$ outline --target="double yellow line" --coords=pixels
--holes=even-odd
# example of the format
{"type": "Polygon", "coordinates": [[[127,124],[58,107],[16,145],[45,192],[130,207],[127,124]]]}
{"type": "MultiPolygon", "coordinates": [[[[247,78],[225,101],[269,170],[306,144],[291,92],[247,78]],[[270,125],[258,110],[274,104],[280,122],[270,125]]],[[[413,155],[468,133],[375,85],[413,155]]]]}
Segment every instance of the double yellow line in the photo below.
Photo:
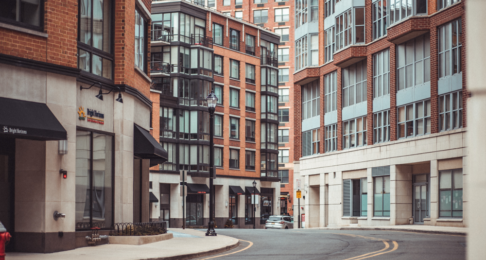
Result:
{"type": "Polygon", "coordinates": [[[390,253],[397,250],[398,248],[398,244],[396,241],[392,241],[393,245],[393,247],[391,250],[387,250],[390,248],[390,245],[386,240],[372,237],[367,237],[359,235],[347,234],[335,234],[338,235],[344,235],[348,236],[364,238],[364,239],[379,240],[383,242],[385,246],[383,249],[376,251],[357,256],[350,258],[344,259],[347,260],[360,260],[369,258],[385,254],[390,253]]]}

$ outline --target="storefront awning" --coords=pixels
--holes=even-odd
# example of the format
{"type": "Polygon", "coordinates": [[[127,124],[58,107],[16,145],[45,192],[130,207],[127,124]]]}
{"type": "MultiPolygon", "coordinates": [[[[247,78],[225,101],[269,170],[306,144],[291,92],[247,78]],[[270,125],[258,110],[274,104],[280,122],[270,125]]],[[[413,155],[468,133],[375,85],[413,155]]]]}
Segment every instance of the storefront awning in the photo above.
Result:
{"type": "Polygon", "coordinates": [[[152,202],[154,203],[158,203],[159,201],[155,195],[151,192],[150,191],[149,198],[149,202],[152,203],[152,202]]]}
{"type": "Polygon", "coordinates": [[[153,166],[167,161],[168,155],[161,145],[152,137],[148,131],[135,124],[134,127],[134,155],[143,159],[151,159],[150,166],[153,166]]]}
{"type": "Polygon", "coordinates": [[[67,140],[67,133],[61,124],[50,110],[46,104],[19,100],[6,98],[0,98],[0,136],[28,139],[41,140],[67,140]]]}
{"type": "Polygon", "coordinates": [[[254,194],[260,194],[259,190],[255,187],[256,188],[252,187],[247,187],[249,186],[245,187],[247,193],[254,194]]]}
{"type": "Polygon", "coordinates": [[[187,184],[187,189],[188,193],[195,193],[202,194],[209,193],[210,191],[207,185],[205,184],[187,184]]]}
{"type": "Polygon", "coordinates": [[[239,186],[229,186],[230,191],[230,195],[231,194],[241,195],[245,193],[243,189],[239,186]]]}

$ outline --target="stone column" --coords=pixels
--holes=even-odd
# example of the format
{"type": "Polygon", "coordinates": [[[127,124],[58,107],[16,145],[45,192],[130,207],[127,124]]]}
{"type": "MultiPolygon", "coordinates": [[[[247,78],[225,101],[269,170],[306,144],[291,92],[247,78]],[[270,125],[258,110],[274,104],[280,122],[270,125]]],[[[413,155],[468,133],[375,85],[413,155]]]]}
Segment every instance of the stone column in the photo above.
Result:
{"type": "Polygon", "coordinates": [[[319,227],[325,227],[325,218],[326,214],[325,209],[325,174],[321,172],[320,176],[319,195],[319,220],[319,227]]]}
{"type": "Polygon", "coordinates": [[[439,190],[438,165],[438,161],[436,160],[431,160],[430,163],[430,182],[429,186],[430,204],[429,215],[430,213],[430,224],[434,226],[439,216],[439,195],[438,197],[439,190]]]}

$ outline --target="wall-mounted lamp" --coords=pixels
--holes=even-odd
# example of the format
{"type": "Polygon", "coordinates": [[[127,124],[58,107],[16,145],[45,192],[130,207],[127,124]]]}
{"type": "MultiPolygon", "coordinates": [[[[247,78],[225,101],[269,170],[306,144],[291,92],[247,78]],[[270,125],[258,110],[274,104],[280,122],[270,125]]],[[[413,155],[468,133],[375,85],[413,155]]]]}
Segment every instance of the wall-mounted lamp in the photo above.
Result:
{"type": "Polygon", "coordinates": [[[290,194],[287,194],[287,198],[289,202],[290,203],[291,203],[290,194]]]}
{"type": "Polygon", "coordinates": [[[64,179],[67,179],[67,171],[62,169],[61,168],[60,173],[64,179]]]}
{"type": "Polygon", "coordinates": [[[65,214],[63,213],[61,213],[57,211],[56,210],[53,214],[54,219],[57,221],[59,217],[60,218],[65,218],[65,214]]]}
{"type": "MultiPolygon", "coordinates": [[[[85,88],[81,86],[80,85],[80,90],[86,89],[90,89],[92,87],[96,84],[98,84],[99,88],[100,88],[99,92],[95,97],[103,101],[103,95],[111,93],[114,89],[113,87],[109,92],[105,93],[102,92],[102,88],[99,82],[98,83],[94,83],[89,87],[85,88]]],[[[116,87],[119,93],[118,98],[115,100],[118,102],[123,103],[123,99],[119,87],[116,87]]]]}
{"type": "Polygon", "coordinates": [[[67,154],[68,153],[68,149],[67,140],[59,140],[58,143],[59,144],[58,149],[58,153],[61,155],[67,154]]]}
{"type": "Polygon", "coordinates": [[[118,98],[115,100],[118,102],[123,103],[123,99],[121,93],[119,93],[118,98]]]}

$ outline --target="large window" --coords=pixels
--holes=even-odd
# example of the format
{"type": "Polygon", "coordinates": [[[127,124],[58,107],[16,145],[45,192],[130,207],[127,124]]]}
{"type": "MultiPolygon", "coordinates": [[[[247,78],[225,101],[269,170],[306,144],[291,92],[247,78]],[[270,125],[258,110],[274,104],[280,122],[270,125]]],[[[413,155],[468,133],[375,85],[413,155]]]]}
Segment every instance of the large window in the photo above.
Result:
{"type": "Polygon", "coordinates": [[[246,68],[245,72],[246,76],[246,83],[250,83],[255,84],[255,65],[250,64],[246,63],[246,68]]]}
{"type": "Polygon", "coordinates": [[[239,65],[240,65],[239,61],[234,60],[230,59],[230,78],[236,79],[239,80],[239,65]]]}
{"type": "Polygon", "coordinates": [[[440,202],[439,207],[439,217],[456,217],[461,218],[463,215],[463,176],[462,169],[458,169],[454,170],[445,170],[439,172],[440,176],[439,183],[439,198],[440,202]]]}
{"type": "Polygon", "coordinates": [[[177,134],[177,116],[176,109],[172,108],[164,107],[160,107],[160,137],[167,138],[175,139],[177,134]]]}
{"type": "Polygon", "coordinates": [[[287,48],[279,48],[278,51],[278,61],[281,62],[288,62],[289,60],[289,50],[291,49],[287,48]]]}
{"type": "Polygon", "coordinates": [[[243,12],[241,11],[235,11],[235,17],[236,19],[240,19],[240,21],[243,17],[243,12]]]}
{"type": "Polygon", "coordinates": [[[223,0],[223,6],[230,6],[231,4],[231,0],[223,0]]]}
{"type": "Polygon", "coordinates": [[[397,82],[398,90],[400,90],[425,83],[430,81],[430,36],[428,33],[427,35],[418,37],[405,43],[401,44],[397,46],[397,82]]]}
{"type": "Polygon", "coordinates": [[[376,143],[386,142],[390,140],[390,110],[387,110],[379,112],[373,114],[373,142],[376,143]]]}
{"type": "Polygon", "coordinates": [[[239,118],[230,117],[230,138],[233,139],[238,139],[239,137],[239,118]]]}
{"type": "Polygon", "coordinates": [[[287,149],[279,149],[278,152],[279,152],[278,155],[278,163],[288,163],[289,161],[289,150],[287,149]]]}
{"type": "Polygon", "coordinates": [[[463,110],[463,106],[462,91],[450,93],[443,95],[439,96],[439,131],[445,131],[460,128],[462,127],[463,110]]]}
{"type": "Polygon", "coordinates": [[[331,125],[325,126],[325,137],[324,135],[325,141],[325,152],[329,152],[336,151],[337,149],[337,124],[333,124],[331,125]]]}
{"type": "Polygon", "coordinates": [[[389,49],[387,49],[373,55],[373,90],[374,98],[389,94],[389,49]]]}
{"type": "Polygon", "coordinates": [[[335,13],[335,6],[336,2],[338,2],[341,0],[325,0],[324,13],[324,17],[327,17],[335,13]]]}
{"type": "Polygon", "coordinates": [[[289,109],[287,108],[283,109],[279,109],[278,112],[278,118],[280,123],[290,122],[289,121],[289,109]]]}
{"type": "Polygon", "coordinates": [[[338,110],[337,109],[337,72],[335,71],[324,76],[325,100],[325,113],[327,113],[338,110]]]}
{"type": "Polygon", "coordinates": [[[416,103],[403,106],[398,108],[398,138],[403,138],[417,136],[431,133],[431,110],[430,99],[425,101],[421,101],[416,103]]]}
{"type": "Polygon", "coordinates": [[[239,152],[241,152],[237,149],[230,149],[229,167],[229,168],[238,169],[239,169],[239,152]]]}
{"type": "Polygon", "coordinates": [[[289,69],[287,68],[279,68],[279,72],[278,76],[279,80],[278,81],[283,83],[284,82],[288,82],[289,80],[289,69]]]}
{"type": "Polygon", "coordinates": [[[367,74],[366,61],[362,61],[346,68],[342,70],[343,86],[343,107],[349,106],[363,102],[367,100],[367,74]]]}
{"type": "Polygon", "coordinates": [[[280,180],[281,183],[284,184],[288,184],[289,182],[289,170],[279,170],[278,172],[278,176],[280,180]]]}
{"type": "Polygon", "coordinates": [[[237,194],[231,193],[231,189],[230,191],[229,198],[229,218],[233,223],[234,224],[238,224],[238,199],[239,195],[237,194]]]}
{"type": "Polygon", "coordinates": [[[230,48],[234,50],[240,51],[240,46],[239,48],[240,40],[240,32],[233,29],[230,29],[230,48]]]}
{"type": "Polygon", "coordinates": [[[224,69],[223,62],[223,57],[218,55],[214,55],[214,70],[215,74],[219,75],[223,75],[223,67],[224,69]]]}
{"type": "Polygon", "coordinates": [[[251,35],[247,34],[246,37],[246,53],[251,55],[255,55],[255,37],[251,35]]]}
{"type": "Polygon", "coordinates": [[[275,22],[284,22],[289,21],[289,8],[277,8],[279,9],[274,9],[275,11],[275,22]]]}
{"type": "Polygon", "coordinates": [[[247,150],[245,152],[245,169],[250,170],[255,170],[255,151],[251,151],[247,150]]]}
{"type": "Polygon", "coordinates": [[[333,60],[333,56],[335,48],[335,28],[334,26],[330,28],[326,30],[325,30],[324,34],[325,40],[324,38],[325,46],[325,63],[326,63],[333,60]]]}
{"type": "Polygon", "coordinates": [[[261,95],[261,118],[264,119],[278,120],[278,110],[277,97],[273,96],[263,95],[261,95]]]}
{"type": "Polygon", "coordinates": [[[214,147],[214,166],[217,167],[223,167],[223,148],[221,147],[214,147]]]}
{"type": "Polygon", "coordinates": [[[114,217],[113,206],[113,173],[113,148],[114,150],[113,136],[86,131],[76,131],[76,174],[75,178],[76,188],[76,203],[75,208],[76,212],[75,216],[76,226],[76,230],[85,229],[89,229],[95,227],[99,227],[103,229],[109,229],[113,228],[114,217]]]}
{"type": "Polygon", "coordinates": [[[316,116],[320,115],[320,100],[319,81],[317,80],[302,86],[302,119],[304,120],[316,116]]]}
{"type": "Polygon", "coordinates": [[[277,124],[263,123],[261,123],[261,132],[260,130],[261,136],[260,140],[261,142],[261,149],[269,149],[276,150],[278,145],[278,135],[277,128],[278,128],[277,124]]]}
{"type": "Polygon", "coordinates": [[[318,9],[319,7],[318,0],[311,0],[311,16],[310,21],[313,22],[317,21],[318,19],[318,13],[319,13],[318,9]]]}
{"type": "Polygon", "coordinates": [[[245,108],[248,112],[249,111],[255,112],[255,93],[251,92],[246,92],[245,103],[245,108]]]}
{"type": "Polygon", "coordinates": [[[319,153],[320,139],[320,129],[313,129],[315,130],[310,130],[302,133],[302,156],[307,156],[317,154],[319,153]]]}
{"type": "Polygon", "coordinates": [[[289,141],[289,129],[279,129],[278,132],[278,142],[281,143],[288,143],[289,141]]]}
{"type": "Polygon", "coordinates": [[[439,10],[449,6],[456,3],[460,2],[462,0],[437,0],[437,10],[439,10]]]}
{"type": "Polygon", "coordinates": [[[217,98],[218,98],[217,103],[219,105],[223,105],[223,86],[219,85],[216,85],[215,83],[214,88],[214,92],[217,98]]]}
{"type": "Polygon", "coordinates": [[[299,28],[302,25],[308,22],[308,1],[306,0],[295,0],[295,28],[299,28]]]}
{"type": "Polygon", "coordinates": [[[289,102],[289,92],[290,92],[288,88],[279,88],[278,91],[279,96],[279,100],[277,101],[282,102],[289,102]]]}
{"type": "Polygon", "coordinates": [[[367,188],[366,177],[361,179],[347,179],[343,180],[343,216],[357,216],[355,217],[363,216],[367,216],[367,188]]]}
{"type": "Polygon", "coordinates": [[[308,61],[308,54],[307,35],[303,37],[302,37],[296,41],[295,46],[296,50],[295,59],[296,64],[295,65],[296,71],[301,69],[307,67],[308,61]]]}
{"type": "Polygon", "coordinates": [[[162,164],[159,164],[159,170],[173,171],[177,171],[177,157],[178,159],[177,152],[177,144],[173,143],[161,143],[162,147],[167,151],[168,155],[168,160],[162,164]]]}
{"type": "Polygon", "coordinates": [[[147,38],[146,34],[147,30],[147,23],[145,19],[137,9],[135,9],[135,66],[146,73],[146,62],[147,50],[146,46],[147,38]]]}
{"type": "MultiPolygon", "coordinates": [[[[80,0],[79,7],[80,18],[78,28],[78,68],[96,75],[109,79],[113,79],[113,58],[111,46],[112,46],[112,21],[111,16],[112,12],[111,5],[111,1],[87,0],[80,0]]],[[[20,6],[34,8],[35,4],[24,3],[20,6]]],[[[28,19],[38,19],[33,16],[28,19]]],[[[35,1],[40,3],[45,1],[35,1]]],[[[6,11],[6,8],[0,8],[6,11]]],[[[21,14],[26,16],[26,13],[21,14]]],[[[138,13],[135,14],[138,18],[138,13]]],[[[137,60],[137,55],[134,56],[137,60]]],[[[140,29],[141,26],[136,27],[140,29]]],[[[142,36],[142,43],[144,38],[142,36]]],[[[20,1],[15,2],[20,3],[20,1]]]]}
{"type": "Polygon", "coordinates": [[[319,43],[318,36],[317,34],[315,35],[311,35],[310,39],[311,39],[310,53],[311,55],[311,61],[310,65],[312,66],[316,66],[319,65],[319,43]]]}
{"type": "Polygon", "coordinates": [[[387,0],[378,0],[372,4],[372,11],[373,33],[373,40],[377,39],[387,34],[388,19],[387,8],[387,0]]]}
{"type": "Polygon", "coordinates": [[[223,115],[221,115],[215,114],[214,117],[214,136],[221,137],[223,137],[223,115]]]}
{"type": "Polygon", "coordinates": [[[267,0],[254,0],[253,3],[257,4],[261,4],[266,3],[269,1],[267,0]]]}
{"type": "Polygon", "coordinates": [[[280,41],[283,42],[289,41],[289,28],[275,28],[275,33],[281,36],[280,41]]]}
{"type": "Polygon", "coordinates": [[[230,88],[230,107],[237,108],[239,108],[239,90],[234,88],[230,88]]]}
{"type": "Polygon", "coordinates": [[[390,176],[382,176],[378,177],[374,177],[374,204],[373,202],[374,210],[374,217],[390,217],[390,176]]]}
{"type": "Polygon", "coordinates": [[[390,20],[390,25],[395,23],[415,14],[427,14],[427,0],[413,0],[415,1],[407,0],[389,0],[390,6],[389,16],[390,20]]]}
{"type": "Polygon", "coordinates": [[[248,141],[255,142],[255,138],[256,134],[255,129],[255,121],[253,120],[245,120],[245,140],[248,141]]]}
{"type": "Polygon", "coordinates": [[[253,17],[254,21],[252,21],[256,24],[269,22],[268,21],[268,10],[264,9],[266,10],[254,10],[253,13],[253,17]]]}
{"type": "Polygon", "coordinates": [[[223,26],[218,24],[213,23],[213,43],[219,45],[223,45],[223,35],[224,31],[223,30],[223,26]]]}
{"type": "Polygon", "coordinates": [[[357,8],[353,8],[336,17],[336,50],[339,50],[353,44],[361,43],[365,43],[365,30],[364,26],[365,16],[364,7],[357,8]]]}
{"type": "MultiPolygon", "coordinates": [[[[2,2],[2,8],[0,8],[0,21],[8,23],[41,31],[43,26],[44,4],[44,0],[30,1],[22,0],[24,1],[14,0],[7,0],[2,2]]],[[[91,0],[81,0],[81,4],[85,4],[90,5],[89,8],[91,8],[91,0]]],[[[104,4],[102,1],[96,0],[96,8],[104,4]]],[[[92,17],[92,13],[88,14],[92,17]]],[[[86,6],[81,6],[84,8],[86,6]]]]}
{"type": "Polygon", "coordinates": [[[366,131],[367,133],[367,122],[366,117],[361,117],[349,120],[343,122],[343,149],[353,148],[356,147],[363,146],[367,144],[366,131]]]}
{"type": "Polygon", "coordinates": [[[438,28],[439,50],[439,58],[438,62],[439,68],[439,78],[441,78],[459,73],[462,71],[461,60],[462,38],[462,31],[461,20],[459,19],[438,28]]]}

